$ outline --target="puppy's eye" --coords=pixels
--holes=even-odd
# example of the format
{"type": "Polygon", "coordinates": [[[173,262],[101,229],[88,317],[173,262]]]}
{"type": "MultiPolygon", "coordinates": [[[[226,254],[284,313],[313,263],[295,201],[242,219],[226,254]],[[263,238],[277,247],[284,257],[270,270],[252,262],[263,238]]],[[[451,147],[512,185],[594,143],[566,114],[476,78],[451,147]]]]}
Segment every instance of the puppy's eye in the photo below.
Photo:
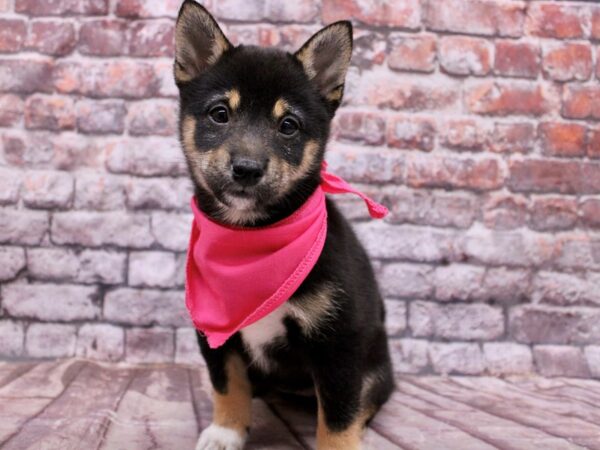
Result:
{"type": "Polygon", "coordinates": [[[214,107],[209,111],[209,115],[213,121],[219,124],[223,124],[228,122],[229,119],[228,112],[227,108],[221,105],[218,105],[214,107]]]}
{"type": "Polygon", "coordinates": [[[279,132],[287,136],[291,136],[295,134],[299,129],[299,125],[298,121],[293,118],[288,116],[283,119],[280,123],[279,128],[279,132]]]}

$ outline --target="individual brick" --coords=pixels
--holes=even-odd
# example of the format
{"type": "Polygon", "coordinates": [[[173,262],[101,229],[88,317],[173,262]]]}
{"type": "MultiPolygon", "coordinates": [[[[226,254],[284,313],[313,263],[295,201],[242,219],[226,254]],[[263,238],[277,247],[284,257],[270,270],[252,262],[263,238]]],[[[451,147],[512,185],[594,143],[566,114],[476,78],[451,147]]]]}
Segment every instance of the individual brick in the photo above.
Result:
{"type": "Polygon", "coordinates": [[[158,81],[152,65],[145,62],[130,60],[113,60],[111,61],[87,61],[83,62],[67,61],[58,62],[53,73],[53,79],[54,87],[58,92],[66,94],[76,94],[98,98],[112,97],[125,98],[142,98],[151,97],[157,93],[158,81]]]}
{"type": "Polygon", "coordinates": [[[466,2],[459,0],[446,0],[439,2],[429,0],[426,7],[425,22],[428,29],[439,31],[484,35],[495,35],[517,37],[522,34],[525,14],[525,3],[520,1],[508,2],[499,2],[487,0],[477,0],[466,2]]]}
{"type": "Polygon", "coordinates": [[[533,352],[535,363],[540,374],[544,376],[554,377],[555,376],[580,377],[590,377],[590,372],[581,349],[576,347],[572,347],[548,345],[539,345],[534,347],[533,352]]]}
{"type": "Polygon", "coordinates": [[[191,214],[176,214],[160,212],[153,212],[151,219],[151,231],[157,243],[162,247],[168,250],[183,252],[187,250],[192,222],[193,218],[191,214]]]}
{"type": "Polygon", "coordinates": [[[177,141],[173,139],[159,138],[155,137],[140,139],[122,139],[109,146],[106,162],[106,166],[109,172],[120,174],[129,174],[143,176],[162,176],[187,175],[186,166],[181,149],[177,141]]]}
{"type": "Polygon", "coordinates": [[[43,54],[54,56],[65,56],[71,53],[75,48],[77,44],[77,40],[75,28],[73,23],[65,21],[52,19],[45,19],[41,20],[35,20],[30,23],[30,31],[26,42],[27,47],[43,54]]]}
{"type": "Polygon", "coordinates": [[[27,33],[26,22],[19,19],[14,19],[2,18],[0,21],[0,53],[13,53],[21,51],[23,47],[27,33]]]}
{"type": "Polygon", "coordinates": [[[74,325],[45,323],[33,323],[28,326],[26,334],[25,343],[26,352],[28,356],[36,358],[61,358],[73,356],[75,352],[76,338],[76,328],[74,325]]]}
{"type": "Polygon", "coordinates": [[[410,155],[407,161],[407,184],[412,187],[420,188],[424,187],[472,189],[478,191],[483,191],[497,188],[503,184],[503,175],[499,162],[495,159],[486,158],[482,159],[459,158],[446,156],[420,155],[410,155]]]}
{"type": "Polygon", "coordinates": [[[494,124],[494,130],[489,145],[489,150],[493,152],[504,153],[526,153],[532,150],[535,141],[536,133],[536,129],[533,124],[527,123],[504,123],[498,122],[494,124]]]}
{"type": "Polygon", "coordinates": [[[433,284],[432,279],[433,271],[432,267],[425,265],[418,265],[402,263],[392,263],[384,266],[379,277],[379,281],[383,295],[388,297],[413,299],[416,298],[429,298],[433,292],[433,284]]]}
{"type": "Polygon", "coordinates": [[[0,126],[5,127],[11,127],[20,122],[24,112],[24,105],[22,100],[18,96],[11,94],[7,94],[5,95],[0,95],[0,126]]]}
{"type": "Polygon", "coordinates": [[[461,36],[446,36],[441,38],[438,47],[438,57],[441,68],[448,73],[458,75],[485,75],[490,72],[492,64],[492,47],[491,43],[483,39],[479,39],[461,36]]]}
{"type": "Polygon", "coordinates": [[[90,319],[99,317],[100,309],[96,302],[97,294],[96,288],[70,285],[38,284],[27,284],[13,283],[2,287],[3,300],[3,308],[7,314],[13,317],[32,318],[44,321],[68,321],[90,319]],[[50,299],[53,307],[47,307],[50,299]]]}
{"type": "Polygon", "coordinates": [[[532,78],[537,78],[540,70],[540,51],[537,44],[522,42],[515,42],[508,40],[506,41],[496,41],[495,48],[494,73],[498,75],[509,77],[532,78]]]}
{"type": "Polygon", "coordinates": [[[429,343],[428,354],[435,373],[446,374],[460,374],[477,375],[482,373],[485,368],[483,356],[479,345],[474,343],[429,343]]]}
{"type": "Polygon", "coordinates": [[[188,178],[156,178],[152,179],[138,178],[131,178],[127,184],[126,190],[128,207],[132,209],[182,209],[186,208],[193,193],[192,185],[188,178]]]}
{"type": "Polygon", "coordinates": [[[173,361],[175,354],[174,330],[156,327],[154,328],[132,328],[126,330],[126,361],[133,363],[164,363],[173,361]]]}
{"type": "Polygon", "coordinates": [[[521,227],[526,223],[528,216],[528,200],[523,196],[499,192],[490,194],[484,201],[482,210],[483,216],[483,222],[487,228],[501,230],[509,230],[521,227]]]}
{"type": "Polygon", "coordinates": [[[61,0],[46,2],[42,2],[35,0],[15,0],[15,12],[36,16],[40,15],[44,16],[49,15],[68,15],[72,14],[85,15],[104,15],[108,13],[108,0],[81,0],[77,1],[69,0],[61,0]]]}
{"type": "Polygon", "coordinates": [[[592,16],[591,37],[596,40],[600,40],[600,8],[595,7],[597,8],[593,8],[592,12],[592,16]]]}
{"type": "Polygon", "coordinates": [[[76,279],[77,282],[84,283],[118,284],[125,282],[126,262],[126,254],[111,251],[97,250],[84,250],[79,255],[79,270],[76,279]]]}
{"type": "Polygon", "coordinates": [[[77,335],[77,341],[75,351],[75,355],[78,357],[106,361],[117,361],[121,360],[124,354],[124,331],[122,328],[108,324],[84,324],[79,329],[77,335]]]}
{"type": "Polygon", "coordinates": [[[140,21],[133,22],[130,27],[129,54],[133,56],[144,57],[156,57],[160,56],[171,57],[174,55],[174,28],[171,21],[155,20],[140,21]]]}
{"type": "Polygon", "coordinates": [[[0,357],[4,358],[21,357],[24,352],[24,331],[23,326],[21,323],[8,320],[0,320],[0,357]]]}
{"type": "Polygon", "coordinates": [[[478,300],[508,305],[515,304],[527,301],[529,297],[530,274],[527,269],[509,269],[502,267],[497,268],[488,268],[486,272],[480,298],[478,300]]]}
{"type": "Polygon", "coordinates": [[[482,285],[485,274],[485,268],[461,264],[453,264],[447,266],[437,267],[434,273],[433,280],[435,288],[435,298],[440,301],[446,302],[459,301],[469,301],[477,298],[482,285]]]}
{"type": "Polygon", "coordinates": [[[25,204],[32,208],[58,209],[68,207],[71,203],[73,195],[74,185],[73,179],[71,175],[65,172],[41,171],[27,171],[24,176],[22,197],[25,204]]]}
{"type": "Polygon", "coordinates": [[[515,160],[510,163],[510,176],[506,184],[511,190],[519,192],[554,192],[568,194],[592,194],[600,192],[600,164],[589,162],[560,161],[531,159],[519,161],[515,160]]]}
{"type": "Polygon", "coordinates": [[[177,258],[175,254],[164,252],[153,251],[149,252],[131,252],[129,260],[129,275],[128,279],[131,286],[152,287],[160,287],[164,288],[178,286],[182,285],[183,269],[180,258],[177,258]]]}
{"type": "Polygon", "coordinates": [[[101,56],[117,56],[127,54],[127,48],[128,36],[127,32],[128,24],[125,20],[100,19],[83,22],[80,28],[78,45],[80,53],[88,55],[101,56]]]}
{"type": "Polygon", "coordinates": [[[144,214],[133,214],[121,212],[88,212],[79,211],[71,212],[54,213],[51,231],[52,242],[59,244],[77,244],[90,247],[100,247],[106,245],[114,245],[119,247],[138,248],[145,248],[151,246],[154,240],[150,232],[149,217],[144,214]]]}
{"type": "Polygon", "coordinates": [[[170,100],[147,100],[139,102],[130,103],[128,114],[129,130],[130,134],[134,136],[160,135],[165,136],[173,135],[177,132],[178,116],[178,112],[177,103],[170,100]]]}
{"type": "Polygon", "coordinates": [[[587,146],[587,153],[588,157],[596,159],[600,157],[600,129],[591,129],[588,131],[587,146]]]}
{"type": "Polygon", "coordinates": [[[593,377],[598,378],[600,377],[600,346],[593,345],[585,347],[584,352],[587,364],[593,377]]]}
{"type": "Polygon", "coordinates": [[[22,248],[16,247],[2,246],[0,249],[0,281],[6,281],[15,278],[20,271],[26,266],[25,252],[22,248]]]}
{"type": "Polygon", "coordinates": [[[534,201],[531,213],[531,220],[530,224],[533,229],[542,231],[555,230],[565,230],[573,228],[577,222],[577,204],[575,200],[566,198],[551,197],[549,198],[539,198],[534,201]]]}
{"type": "Polygon", "coordinates": [[[78,209],[85,209],[101,211],[115,210],[124,208],[126,204],[125,185],[125,181],[122,177],[110,174],[87,171],[77,173],[75,181],[75,190],[74,207],[78,209]]]}
{"type": "Polygon", "coordinates": [[[218,18],[226,20],[239,21],[258,21],[265,18],[265,0],[259,0],[251,2],[246,2],[242,0],[220,0],[213,5],[213,12],[218,18]]]}
{"type": "Polygon", "coordinates": [[[468,305],[462,304],[442,305],[432,302],[415,301],[410,303],[409,325],[414,337],[427,337],[462,340],[489,340],[496,339],[504,333],[504,318],[501,308],[480,304],[472,304],[468,305]]]}
{"type": "Polygon", "coordinates": [[[539,304],[543,303],[558,306],[586,305],[593,306],[598,305],[600,301],[597,296],[597,283],[600,282],[600,275],[591,273],[586,276],[582,274],[572,274],[556,272],[540,271],[534,276],[532,286],[532,300],[539,304]]]}
{"type": "Polygon", "coordinates": [[[331,171],[351,182],[379,183],[390,182],[398,182],[402,181],[405,164],[403,156],[395,152],[374,150],[376,151],[367,151],[363,148],[350,146],[340,146],[338,147],[330,146],[329,154],[327,159],[331,171]]]}
{"type": "Polygon", "coordinates": [[[592,119],[596,120],[600,119],[600,87],[593,85],[566,85],[563,90],[562,105],[562,116],[573,119],[592,119]]]}
{"type": "Polygon", "coordinates": [[[556,266],[563,269],[596,270],[600,270],[600,241],[594,239],[585,233],[584,235],[576,235],[572,237],[567,236],[561,240],[561,244],[555,260],[556,266]]]}
{"type": "Polygon", "coordinates": [[[600,227],[600,199],[588,199],[582,202],[580,209],[581,211],[582,219],[583,223],[591,227],[600,227]]]}
{"type": "MultiPolygon", "coordinates": [[[[167,17],[176,18],[181,4],[178,0],[116,0],[116,15],[123,17],[132,18],[163,17],[167,17]]],[[[210,10],[212,5],[210,0],[200,2],[210,10]]]]}
{"type": "Polygon", "coordinates": [[[387,134],[389,147],[402,148],[417,149],[425,151],[430,151],[434,148],[435,132],[435,123],[432,119],[426,118],[419,118],[404,116],[392,116],[388,122],[388,130],[387,134]]]}
{"type": "Polygon", "coordinates": [[[386,318],[385,322],[387,334],[392,337],[401,335],[407,329],[407,309],[406,302],[397,300],[385,300],[385,306],[386,318]]]}
{"type": "Polygon", "coordinates": [[[79,268],[79,261],[77,256],[72,250],[61,248],[31,248],[27,250],[27,262],[28,273],[32,278],[40,280],[51,280],[55,281],[72,280],[76,278],[79,268]]]}
{"type": "Polygon", "coordinates": [[[16,210],[2,209],[0,212],[0,242],[5,243],[32,245],[39,245],[48,230],[49,226],[48,216],[46,212],[22,210],[16,210]]]}
{"type": "Polygon", "coordinates": [[[185,304],[185,294],[181,291],[170,291],[143,289],[118,288],[107,293],[105,297],[103,315],[105,319],[111,322],[142,326],[147,325],[176,326],[190,326],[191,322],[185,304]]]}
{"type": "Polygon", "coordinates": [[[425,35],[411,36],[396,34],[391,34],[390,39],[390,45],[391,49],[388,58],[388,65],[392,70],[406,71],[431,72],[435,70],[436,54],[436,40],[435,35],[425,35]]]}
{"type": "Polygon", "coordinates": [[[304,0],[293,2],[283,2],[276,0],[266,0],[266,4],[265,17],[266,17],[275,22],[313,22],[318,16],[320,9],[320,2],[317,0],[304,0]]]}
{"type": "Polygon", "coordinates": [[[75,119],[74,103],[72,99],[68,97],[37,95],[28,98],[25,104],[25,126],[29,129],[40,129],[56,131],[74,129],[76,117],[75,119]]]}
{"type": "MultiPolygon", "coordinates": [[[[371,69],[376,66],[381,66],[385,61],[387,54],[387,44],[386,37],[383,33],[363,29],[359,29],[353,32],[353,45],[352,62],[353,66],[364,70],[371,69]]],[[[310,34],[305,35],[306,28],[297,29],[289,27],[282,29],[277,40],[280,43],[274,43],[268,42],[262,45],[276,45],[280,46],[284,49],[288,48],[291,51],[296,51],[304,42],[310,38],[310,34]]],[[[259,39],[262,43],[265,35],[269,36],[278,30],[272,29],[259,34],[259,39]]]]}
{"type": "Polygon", "coordinates": [[[179,364],[191,364],[195,366],[202,365],[202,366],[206,365],[205,361],[201,354],[197,339],[195,328],[178,328],[176,331],[176,339],[175,362],[179,364]]]}
{"type": "Polygon", "coordinates": [[[4,59],[0,61],[0,92],[3,91],[27,94],[37,92],[43,92],[48,93],[53,90],[52,83],[52,79],[53,67],[51,62],[42,60],[36,60],[4,59]]]}
{"type": "Polygon", "coordinates": [[[509,312],[509,328],[512,339],[524,343],[557,344],[596,344],[600,336],[600,330],[597,326],[600,314],[597,308],[572,307],[568,308],[532,305],[513,307],[509,312]]]}
{"type": "Polygon", "coordinates": [[[370,145],[382,145],[385,141],[385,117],[380,114],[362,111],[346,110],[342,110],[337,113],[333,134],[337,140],[363,143],[370,145]]]}
{"type": "Polygon", "coordinates": [[[556,109],[558,102],[558,93],[551,87],[543,85],[532,84],[498,82],[494,81],[486,81],[470,88],[466,93],[465,105],[471,113],[500,116],[513,115],[540,116],[556,109]]]}
{"type": "Polygon", "coordinates": [[[420,373],[426,370],[429,364],[428,351],[428,342],[423,340],[411,339],[394,339],[389,341],[390,349],[394,370],[401,373],[409,373],[413,374],[420,373]]]}
{"type": "Polygon", "coordinates": [[[450,119],[445,122],[441,131],[441,143],[446,147],[458,150],[479,151],[485,149],[490,138],[490,129],[486,125],[472,119],[450,119]]]}
{"type": "Polygon", "coordinates": [[[592,53],[590,44],[572,43],[561,43],[548,45],[543,48],[543,69],[545,76],[553,80],[561,82],[575,80],[581,81],[588,80],[592,74],[592,53]]]}
{"type": "Polygon", "coordinates": [[[408,29],[418,29],[421,25],[421,4],[416,0],[402,0],[398,1],[393,4],[386,2],[378,2],[374,4],[362,2],[358,0],[323,0],[322,5],[322,19],[324,23],[329,23],[340,20],[345,20],[354,19],[363,23],[375,26],[384,26],[408,29]]]}
{"type": "Polygon", "coordinates": [[[558,156],[573,157],[585,155],[587,146],[586,137],[586,128],[581,125],[572,123],[544,122],[538,126],[538,132],[541,142],[543,153],[552,156],[558,156]]]}
{"type": "Polygon", "coordinates": [[[584,37],[589,26],[589,18],[585,9],[579,5],[575,5],[544,2],[535,2],[529,6],[527,18],[526,29],[528,33],[535,36],[561,39],[580,38],[584,37]]]}
{"type": "Polygon", "coordinates": [[[504,342],[494,342],[492,343],[484,343],[483,346],[484,359],[487,370],[490,374],[496,376],[521,374],[528,374],[534,371],[533,360],[531,349],[527,346],[519,344],[504,342]]]}
{"type": "Polygon", "coordinates": [[[86,134],[122,134],[125,128],[126,109],[125,104],[122,100],[95,100],[85,99],[77,102],[76,108],[77,118],[77,127],[80,132],[86,134]]]}
{"type": "Polygon", "coordinates": [[[8,205],[17,203],[23,179],[22,172],[17,170],[0,168],[0,205],[8,205]]]}

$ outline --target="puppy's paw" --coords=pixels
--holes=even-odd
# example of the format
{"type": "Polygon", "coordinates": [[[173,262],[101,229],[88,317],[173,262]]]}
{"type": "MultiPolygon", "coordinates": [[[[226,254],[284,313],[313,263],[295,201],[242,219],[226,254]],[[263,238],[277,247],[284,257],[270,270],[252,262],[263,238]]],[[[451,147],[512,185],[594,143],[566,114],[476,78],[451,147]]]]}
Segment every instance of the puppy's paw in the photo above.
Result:
{"type": "Polygon", "coordinates": [[[242,450],[245,444],[246,436],[239,433],[238,431],[220,426],[213,423],[202,432],[196,446],[196,450],[242,450]]]}

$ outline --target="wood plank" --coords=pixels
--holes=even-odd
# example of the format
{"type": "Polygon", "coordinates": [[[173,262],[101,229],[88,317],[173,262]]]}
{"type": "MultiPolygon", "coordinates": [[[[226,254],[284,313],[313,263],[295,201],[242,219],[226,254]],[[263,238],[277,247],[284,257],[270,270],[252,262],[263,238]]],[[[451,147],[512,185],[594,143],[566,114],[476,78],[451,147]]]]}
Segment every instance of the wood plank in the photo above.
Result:
{"type": "Polygon", "coordinates": [[[534,448],[550,448],[554,450],[563,450],[572,449],[577,447],[567,440],[550,435],[540,430],[523,425],[519,423],[496,416],[483,411],[422,389],[410,383],[408,377],[400,380],[397,384],[397,390],[389,401],[393,404],[399,403],[415,409],[422,413],[448,423],[466,431],[502,449],[521,449],[530,446],[534,448]]]}
{"type": "Polygon", "coordinates": [[[116,416],[112,417],[101,448],[113,450],[123,450],[153,448],[192,449],[195,445],[198,433],[189,384],[188,374],[185,368],[174,366],[138,369],[136,374],[121,401],[116,412],[116,416]]]}
{"type": "Polygon", "coordinates": [[[98,446],[107,423],[118,401],[123,394],[129,381],[131,372],[127,369],[112,369],[92,363],[84,363],[73,380],[41,413],[25,423],[21,430],[4,444],[3,450],[46,449],[75,450],[84,449],[94,449],[98,446]]]}
{"type": "Polygon", "coordinates": [[[503,397],[504,392],[487,393],[485,389],[479,389],[460,382],[464,380],[458,377],[449,378],[429,377],[418,378],[414,377],[410,379],[412,383],[422,388],[462,403],[470,405],[494,415],[518,422],[526,426],[537,428],[551,435],[568,439],[575,444],[594,449],[600,448],[600,435],[597,427],[576,417],[566,417],[544,408],[539,404],[524,397],[515,399],[503,397]]]}

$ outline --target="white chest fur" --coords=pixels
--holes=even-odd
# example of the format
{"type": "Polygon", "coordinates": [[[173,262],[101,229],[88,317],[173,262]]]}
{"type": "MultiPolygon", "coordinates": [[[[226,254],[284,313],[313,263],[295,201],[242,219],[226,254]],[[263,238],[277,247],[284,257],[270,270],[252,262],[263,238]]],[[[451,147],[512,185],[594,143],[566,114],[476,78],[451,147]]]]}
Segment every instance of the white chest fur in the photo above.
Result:
{"type": "Polygon", "coordinates": [[[265,317],[243,329],[240,332],[244,344],[252,359],[254,364],[263,370],[268,371],[270,367],[270,363],[265,353],[265,346],[271,344],[278,338],[284,337],[286,333],[286,329],[283,320],[289,313],[289,305],[285,303],[265,317]]]}

